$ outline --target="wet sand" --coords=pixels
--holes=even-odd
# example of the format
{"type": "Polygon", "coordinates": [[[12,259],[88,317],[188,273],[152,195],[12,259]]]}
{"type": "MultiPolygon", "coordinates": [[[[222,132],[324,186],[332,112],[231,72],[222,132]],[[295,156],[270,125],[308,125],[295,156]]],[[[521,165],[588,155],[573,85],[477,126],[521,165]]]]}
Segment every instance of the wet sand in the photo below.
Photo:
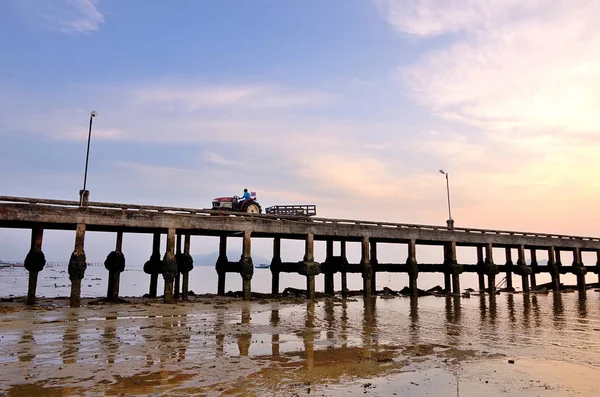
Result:
{"type": "MultiPolygon", "coordinates": [[[[600,374],[597,343],[588,344],[586,351],[560,341],[572,334],[583,340],[596,335],[600,322],[585,315],[556,321],[556,298],[533,303],[530,297],[518,296],[493,299],[481,296],[481,301],[430,297],[413,300],[405,298],[362,300],[322,299],[314,302],[301,299],[269,299],[244,302],[236,298],[209,296],[195,297],[188,303],[162,304],[159,299],[127,298],[128,303],[113,305],[85,298],[81,309],[68,308],[68,299],[40,299],[37,307],[27,308],[22,297],[0,305],[0,396],[342,396],[357,395],[392,396],[594,396],[600,391],[596,381],[600,374]],[[537,334],[546,339],[537,345],[529,337],[537,334]],[[552,319],[543,315],[546,309],[555,315],[552,319]],[[544,333],[549,324],[552,332],[544,333]]],[[[572,304],[560,297],[561,307],[572,304]]]]}

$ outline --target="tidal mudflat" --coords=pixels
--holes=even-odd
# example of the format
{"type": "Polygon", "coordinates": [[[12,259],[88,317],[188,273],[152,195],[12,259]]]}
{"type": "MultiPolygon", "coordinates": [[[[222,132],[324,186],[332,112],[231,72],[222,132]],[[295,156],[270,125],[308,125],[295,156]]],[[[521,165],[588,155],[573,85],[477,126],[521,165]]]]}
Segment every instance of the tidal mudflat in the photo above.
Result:
{"type": "Polygon", "coordinates": [[[409,396],[593,396],[600,392],[597,380],[600,375],[600,293],[589,291],[586,300],[574,294],[539,295],[505,294],[496,296],[446,297],[350,299],[346,301],[332,298],[309,301],[302,299],[268,299],[246,302],[233,298],[204,295],[185,303],[163,304],[160,299],[126,298],[127,303],[107,304],[97,299],[84,299],[82,309],[68,308],[68,299],[41,298],[36,307],[26,308],[23,297],[0,303],[0,396],[347,396],[352,395],[409,396]]]}

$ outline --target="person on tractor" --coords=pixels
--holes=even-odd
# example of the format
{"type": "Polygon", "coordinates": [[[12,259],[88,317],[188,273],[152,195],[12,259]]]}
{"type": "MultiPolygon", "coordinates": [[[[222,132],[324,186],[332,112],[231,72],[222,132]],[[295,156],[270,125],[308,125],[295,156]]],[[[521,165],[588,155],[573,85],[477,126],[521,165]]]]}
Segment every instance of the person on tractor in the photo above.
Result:
{"type": "Polygon", "coordinates": [[[245,200],[251,199],[251,195],[249,191],[248,193],[248,189],[244,189],[244,192],[242,196],[238,202],[238,206],[241,208],[244,201],[245,200]]]}

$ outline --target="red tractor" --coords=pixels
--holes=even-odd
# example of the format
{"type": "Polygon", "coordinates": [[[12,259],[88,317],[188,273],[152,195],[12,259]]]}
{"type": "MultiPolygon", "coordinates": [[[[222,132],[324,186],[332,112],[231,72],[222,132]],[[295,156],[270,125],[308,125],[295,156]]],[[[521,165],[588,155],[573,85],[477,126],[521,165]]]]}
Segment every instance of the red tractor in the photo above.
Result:
{"type": "Polygon", "coordinates": [[[236,196],[230,197],[221,197],[213,199],[212,204],[212,210],[223,210],[240,212],[253,213],[257,214],[262,212],[262,209],[260,205],[256,200],[256,192],[251,192],[251,198],[244,200],[240,200],[240,197],[236,196]]]}

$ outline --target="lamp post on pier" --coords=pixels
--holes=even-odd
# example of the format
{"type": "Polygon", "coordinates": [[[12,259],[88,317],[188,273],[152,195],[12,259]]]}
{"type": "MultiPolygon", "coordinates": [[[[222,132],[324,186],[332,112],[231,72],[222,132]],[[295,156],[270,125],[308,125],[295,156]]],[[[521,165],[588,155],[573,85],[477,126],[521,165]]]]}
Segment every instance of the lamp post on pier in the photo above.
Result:
{"type": "Polygon", "coordinates": [[[440,173],[445,175],[446,181],[447,191],[447,195],[448,209],[449,217],[447,221],[447,225],[448,229],[453,229],[454,225],[454,220],[452,219],[451,212],[450,196],[449,189],[449,180],[448,173],[443,170],[439,170],[440,173]]]}
{"type": "Polygon", "coordinates": [[[80,206],[86,206],[89,198],[89,191],[86,190],[87,175],[88,167],[89,154],[92,128],[93,118],[97,116],[98,112],[94,110],[90,114],[89,128],[87,146],[86,159],[84,177],[83,188],[80,192],[80,206]]]}

